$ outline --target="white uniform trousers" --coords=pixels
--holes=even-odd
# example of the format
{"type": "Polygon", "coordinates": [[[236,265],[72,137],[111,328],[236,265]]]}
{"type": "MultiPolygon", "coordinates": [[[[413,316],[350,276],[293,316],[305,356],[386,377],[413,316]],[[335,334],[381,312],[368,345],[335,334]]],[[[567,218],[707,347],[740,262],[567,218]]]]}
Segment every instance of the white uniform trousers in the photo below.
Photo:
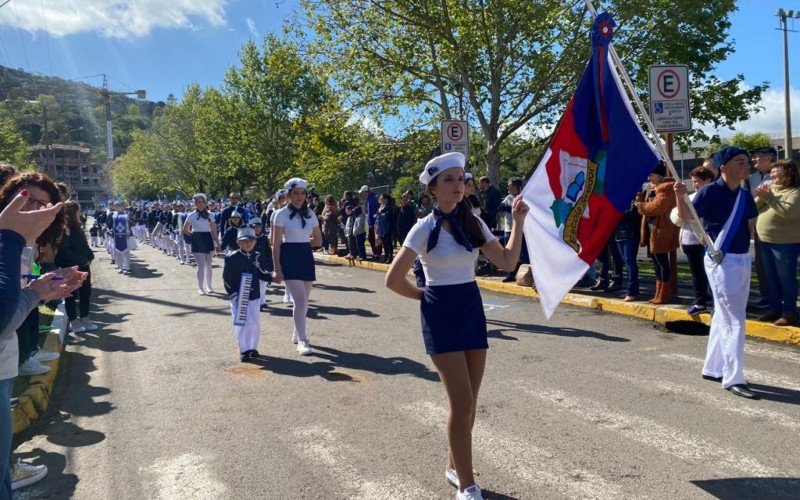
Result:
{"type": "Polygon", "coordinates": [[[114,254],[114,258],[117,269],[130,270],[130,248],[122,251],[115,249],[114,254]]]}
{"type": "Polygon", "coordinates": [[[746,309],[750,289],[751,257],[747,254],[726,254],[721,264],[717,264],[706,254],[704,262],[706,271],[713,294],[714,304],[714,312],[712,317],[705,361],[701,374],[716,377],[721,377],[723,389],[735,385],[747,383],[743,371],[746,309]]]}
{"type": "Polygon", "coordinates": [[[267,303],[266,294],[267,282],[263,280],[259,280],[260,300],[260,304],[263,304],[262,305],[267,303]]]}
{"type": "MultiPolygon", "coordinates": [[[[243,353],[249,350],[257,350],[259,341],[260,331],[260,315],[259,313],[260,299],[249,301],[245,324],[242,326],[234,326],[235,333],[240,353],[243,353]]],[[[236,313],[236,299],[231,299],[231,313],[234,320],[236,313]]]]}

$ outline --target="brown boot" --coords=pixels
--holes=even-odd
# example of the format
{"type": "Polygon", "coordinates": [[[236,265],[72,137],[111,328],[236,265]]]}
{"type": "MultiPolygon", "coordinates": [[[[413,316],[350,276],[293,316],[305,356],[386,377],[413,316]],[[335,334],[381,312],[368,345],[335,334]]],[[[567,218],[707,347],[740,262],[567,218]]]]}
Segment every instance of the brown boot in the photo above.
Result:
{"type": "Polygon", "coordinates": [[[656,289],[654,297],[650,299],[646,302],[651,303],[652,303],[660,297],[662,286],[663,288],[663,283],[661,280],[657,280],[656,283],[656,289]]]}
{"type": "Polygon", "coordinates": [[[778,320],[781,316],[781,312],[777,310],[771,309],[757,318],[758,321],[767,322],[772,322],[778,320]]]}
{"type": "Polygon", "coordinates": [[[774,325],[779,326],[794,326],[798,324],[798,318],[797,313],[784,313],[781,317],[774,322],[774,325]]]}
{"type": "Polygon", "coordinates": [[[664,281],[660,290],[655,299],[652,303],[656,305],[665,304],[669,304],[671,301],[671,283],[668,281],[664,281]]]}

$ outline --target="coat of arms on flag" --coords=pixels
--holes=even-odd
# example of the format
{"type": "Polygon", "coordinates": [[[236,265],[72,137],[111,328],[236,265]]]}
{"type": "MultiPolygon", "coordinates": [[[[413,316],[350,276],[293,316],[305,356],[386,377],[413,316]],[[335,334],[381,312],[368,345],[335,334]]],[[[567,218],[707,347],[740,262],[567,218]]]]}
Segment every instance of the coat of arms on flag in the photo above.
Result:
{"type": "Polygon", "coordinates": [[[549,318],[561,300],[594,262],[611,236],[621,216],[658,162],[658,155],[641,128],[609,54],[609,48],[615,24],[610,15],[604,13],[597,16],[592,29],[592,57],[541,161],[522,193],[523,199],[531,208],[524,229],[531,259],[532,271],[545,315],[549,318]]]}

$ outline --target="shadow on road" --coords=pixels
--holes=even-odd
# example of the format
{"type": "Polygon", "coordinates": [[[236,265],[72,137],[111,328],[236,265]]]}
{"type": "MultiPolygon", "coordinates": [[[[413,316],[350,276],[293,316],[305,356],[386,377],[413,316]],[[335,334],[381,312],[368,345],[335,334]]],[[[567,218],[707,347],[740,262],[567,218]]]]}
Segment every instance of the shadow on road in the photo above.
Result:
{"type": "Polygon", "coordinates": [[[768,499],[772,500],[787,499],[797,499],[800,494],[800,478],[760,477],[746,477],[744,478],[732,478],[690,481],[695,485],[714,497],[720,499],[768,499]]]}
{"type": "Polygon", "coordinates": [[[37,465],[46,465],[49,470],[44,481],[33,486],[19,490],[15,497],[45,499],[72,499],[79,479],[76,474],[65,474],[67,458],[63,455],[58,453],[46,452],[39,447],[29,452],[14,454],[14,458],[21,458],[25,461],[37,465]]]}
{"type": "Polygon", "coordinates": [[[114,290],[103,290],[104,294],[120,299],[125,299],[137,302],[145,302],[153,304],[168,306],[168,307],[181,309],[183,311],[166,314],[166,316],[173,316],[178,317],[193,313],[214,314],[226,316],[230,314],[229,308],[219,307],[210,307],[201,303],[197,305],[192,305],[184,303],[149,297],[144,297],[114,290]]]}
{"type": "MultiPolygon", "coordinates": [[[[347,308],[335,306],[316,304],[312,302],[309,307],[307,318],[312,319],[328,319],[326,315],[345,316],[356,316],[372,318],[381,316],[369,310],[358,308],[347,308]]],[[[292,308],[288,305],[284,307],[276,307],[270,303],[269,313],[276,316],[285,317],[292,317],[292,308]]]]}
{"type": "MultiPolygon", "coordinates": [[[[795,405],[800,405],[800,391],[791,389],[753,383],[749,383],[749,387],[757,393],[761,399],[795,405]]],[[[798,497],[795,498],[800,498],[800,489],[798,489],[798,497]]]]}
{"type": "Polygon", "coordinates": [[[506,331],[516,331],[550,335],[565,337],[586,337],[604,341],[615,342],[629,342],[630,340],[626,338],[608,335],[593,331],[569,327],[552,327],[543,325],[539,325],[509,322],[495,319],[487,319],[487,324],[499,326],[506,331]]]}
{"type": "Polygon", "coordinates": [[[333,285],[329,285],[321,283],[315,283],[313,287],[323,290],[330,291],[354,292],[361,293],[376,293],[376,291],[374,290],[358,287],[352,287],[333,285]]]}
{"type": "Polygon", "coordinates": [[[516,341],[520,340],[516,337],[504,334],[502,329],[497,329],[493,330],[490,330],[487,332],[488,338],[493,338],[503,340],[512,340],[516,341]]]}

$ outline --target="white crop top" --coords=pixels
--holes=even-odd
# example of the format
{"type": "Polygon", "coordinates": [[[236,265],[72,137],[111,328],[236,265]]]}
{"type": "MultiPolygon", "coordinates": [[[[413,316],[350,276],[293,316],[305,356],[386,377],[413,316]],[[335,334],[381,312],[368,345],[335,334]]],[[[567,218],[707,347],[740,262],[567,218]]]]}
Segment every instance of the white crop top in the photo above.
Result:
{"type": "Polygon", "coordinates": [[[210,232],[210,228],[211,220],[210,220],[212,216],[209,212],[209,218],[207,219],[199,216],[198,212],[193,211],[186,217],[186,221],[191,227],[193,232],[210,232]]]}
{"type": "MultiPolygon", "coordinates": [[[[426,277],[426,285],[431,286],[451,285],[471,282],[475,280],[475,263],[479,254],[479,249],[475,248],[472,252],[467,252],[464,246],[458,244],[450,233],[442,227],[437,244],[431,252],[427,252],[427,245],[429,236],[435,224],[434,214],[429,215],[417,221],[408,234],[403,245],[418,254],[426,277]]],[[[476,217],[480,225],[484,237],[488,243],[496,238],[482,220],[476,217]]]]}
{"type": "Polygon", "coordinates": [[[304,229],[298,215],[290,219],[291,213],[287,205],[274,213],[274,219],[273,223],[275,227],[281,227],[284,229],[283,242],[288,243],[309,243],[313,228],[319,227],[319,223],[315,213],[309,209],[311,217],[305,220],[306,222],[304,229]]]}

